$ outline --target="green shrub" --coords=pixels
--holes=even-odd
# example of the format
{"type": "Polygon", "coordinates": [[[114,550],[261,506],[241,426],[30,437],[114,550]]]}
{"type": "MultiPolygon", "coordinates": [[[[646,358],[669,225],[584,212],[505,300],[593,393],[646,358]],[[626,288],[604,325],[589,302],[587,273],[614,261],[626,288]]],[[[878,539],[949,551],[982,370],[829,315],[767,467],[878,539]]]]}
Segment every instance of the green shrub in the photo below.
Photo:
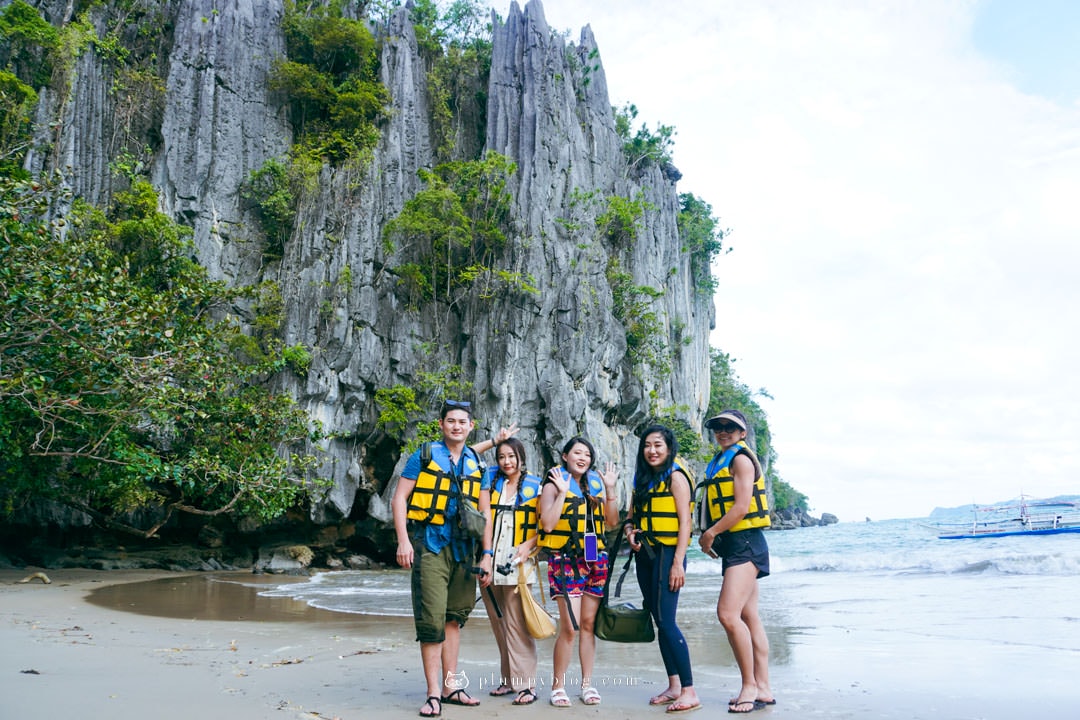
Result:
{"type": "Polygon", "coordinates": [[[643,198],[643,194],[639,193],[635,199],[630,199],[615,195],[608,197],[606,210],[596,218],[596,226],[603,236],[618,247],[629,247],[637,237],[645,211],[651,207],[643,198]]]}
{"type": "Polygon", "coordinates": [[[608,263],[606,275],[613,296],[613,314],[625,328],[627,354],[632,363],[648,365],[659,377],[670,374],[671,367],[665,327],[661,317],[652,307],[655,299],[663,295],[663,291],[644,285],[634,285],[632,276],[621,269],[620,263],[613,257],[608,263]]]}
{"type": "Polygon", "coordinates": [[[37,93],[29,86],[20,81],[14,74],[0,70],[0,174],[10,177],[23,177],[22,162],[31,137],[33,109],[37,102],[37,93]]]}
{"type": "Polygon", "coordinates": [[[677,220],[682,250],[690,255],[691,271],[696,290],[701,294],[712,298],[719,283],[712,272],[712,260],[724,251],[723,242],[727,232],[718,228],[718,220],[712,216],[712,206],[690,193],[679,194],[680,209],[677,220]]]}
{"type": "Polygon", "coordinates": [[[157,199],[147,185],[137,183],[105,212],[85,206],[46,225],[41,218],[51,199],[41,186],[0,180],[0,323],[0,502],[0,507],[15,508],[34,501],[53,500],[87,513],[100,525],[150,537],[175,513],[248,515],[265,520],[279,515],[305,498],[316,455],[282,454],[282,450],[320,439],[306,414],[288,396],[271,394],[264,385],[267,377],[304,358],[296,349],[251,359],[235,355],[236,339],[246,337],[227,311],[251,288],[230,289],[214,281],[193,261],[188,229],[174,225],[157,210],[157,199]],[[135,527],[122,520],[125,511],[162,508],[162,521],[135,527]],[[62,241],[52,231],[63,224],[67,232],[62,241]]]}
{"type": "Polygon", "coordinates": [[[487,283],[509,279],[516,290],[530,289],[527,277],[510,271],[500,273],[495,264],[506,244],[512,198],[507,188],[507,180],[517,168],[506,157],[490,152],[483,161],[458,161],[439,165],[433,171],[420,170],[425,187],[406,203],[400,214],[385,225],[383,239],[385,253],[390,254],[399,251],[408,259],[394,268],[401,286],[408,294],[414,307],[437,300],[453,303],[464,293],[472,290],[481,275],[487,283]]]}
{"type": "Polygon", "coordinates": [[[343,17],[341,2],[334,1],[328,6],[299,6],[292,0],[286,0],[283,24],[288,58],[275,62],[270,79],[270,88],[288,96],[291,120],[304,151],[315,154],[334,164],[363,157],[376,146],[379,136],[376,124],[382,116],[390,95],[377,79],[378,58],[375,40],[363,22],[343,17]]]}
{"type": "Polygon", "coordinates": [[[265,252],[268,257],[281,258],[285,243],[291,233],[296,214],[296,199],[292,190],[287,166],[280,160],[272,158],[266,161],[261,168],[251,172],[247,182],[241,189],[241,196],[254,204],[263,230],[268,240],[265,252]]]}
{"type": "Polygon", "coordinates": [[[60,33],[54,26],[42,18],[37,10],[21,0],[15,0],[0,12],[0,36],[5,42],[0,44],[0,62],[23,82],[33,87],[39,87],[47,85],[51,76],[53,64],[52,52],[60,48],[60,33]]]}
{"type": "Polygon", "coordinates": [[[636,106],[628,103],[621,108],[612,108],[615,116],[616,132],[623,144],[623,151],[631,173],[635,173],[650,165],[660,166],[671,163],[671,151],[674,144],[673,139],[675,132],[673,127],[658,125],[655,131],[650,131],[644,124],[634,132],[633,126],[638,114],[636,106]]]}

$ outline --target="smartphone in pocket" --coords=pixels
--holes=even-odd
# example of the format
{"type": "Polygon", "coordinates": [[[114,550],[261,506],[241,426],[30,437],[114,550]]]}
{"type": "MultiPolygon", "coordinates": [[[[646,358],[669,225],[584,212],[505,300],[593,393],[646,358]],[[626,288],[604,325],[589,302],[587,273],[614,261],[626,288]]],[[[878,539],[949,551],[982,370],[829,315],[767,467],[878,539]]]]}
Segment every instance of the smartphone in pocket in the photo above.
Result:
{"type": "Polygon", "coordinates": [[[596,533],[590,533],[592,532],[584,534],[584,558],[586,562],[596,562],[598,559],[598,545],[596,533]]]}

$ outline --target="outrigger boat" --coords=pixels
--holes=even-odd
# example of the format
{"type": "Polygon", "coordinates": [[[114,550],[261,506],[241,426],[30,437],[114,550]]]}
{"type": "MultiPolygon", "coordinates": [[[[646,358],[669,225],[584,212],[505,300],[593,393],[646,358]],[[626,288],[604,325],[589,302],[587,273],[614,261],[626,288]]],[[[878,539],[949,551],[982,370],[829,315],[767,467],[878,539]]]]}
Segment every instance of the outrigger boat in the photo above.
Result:
{"type": "Polygon", "coordinates": [[[1011,536],[1016,535],[1046,535],[1068,533],[1080,533],[1080,503],[1067,501],[1033,500],[1021,495],[1017,503],[987,506],[973,505],[974,518],[971,523],[954,524],[956,531],[946,531],[945,525],[937,525],[938,539],[962,539],[1011,536]]]}

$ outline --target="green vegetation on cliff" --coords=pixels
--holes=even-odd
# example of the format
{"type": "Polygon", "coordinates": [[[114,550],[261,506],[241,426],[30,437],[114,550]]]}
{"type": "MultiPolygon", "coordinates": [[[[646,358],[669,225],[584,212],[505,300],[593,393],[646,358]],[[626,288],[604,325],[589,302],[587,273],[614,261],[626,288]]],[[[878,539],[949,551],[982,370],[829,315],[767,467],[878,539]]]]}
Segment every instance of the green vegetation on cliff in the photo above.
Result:
{"type": "Polygon", "coordinates": [[[773,494],[774,510],[791,508],[808,509],[808,498],[780,478],[775,468],[777,455],[773,447],[771,434],[766,414],[755,398],[760,397],[770,397],[766,389],[752,390],[739,379],[733,367],[734,360],[728,355],[714,348],[711,352],[711,392],[707,416],[712,416],[726,409],[738,409],[747,417],[753,431],[753,447],[766,470],[766,478],[773,494]]]}
{"type": "MultiPolygon", "coordinates": [[[[322,437],[290,397],[269,391],[270,380],[285,368],[302,378],[313,360],[309,349],[280,341],[284,303],[275,284],[230,289],[211,281],[193,261],[187,228],[158,212],[157,195],[140,179],[158,154],[170,31],[160,6],[132,3],[76,4],[80,14],[63,28],[56,28],[22,0],[13,0],[0,13],[0,517],[39,501],[55,501],[90,514],[99,524],[150,535],[177,513],[274,518],[320,490],[305,481],[317,460],[313,455],[288,455],[286,449],[312,449],[322,437]],[[23,163],[41,86],[64,102],[80,52],[96,52],[110,77],[111,141],[101,164],[123,179],[100,196],[115,198],[108,208],[86,208],[51,186],[24,181],[23,163]]],[[[516,236],[509,189],[515,167],[507,157],[482,153],[491,47],[485,11],[476,0],[416,0],[410,8],[428,75],[435,162],[422,176],[424,187],[385,228],[384,239],[399,292],[416,312],[441,304],[450,310],[467,295],[490,299],[537,294],[535,279],[508,259],[516,236]]],[[[270,83],[291,120],[297,143],[287,157],[272,159],[250,174],[241,194],[252,203],[268,239],[265,256],[278,259],[294,236],[298,204],[323,168],[369,160],[390,98],[378,79],[378,44],[358,10],[381,22],[403,3],[393,0],[347,5],[342,1],[302,3],[288,1],[282,25],[288,55],[275,66],[270,83]]],[[[588,244],[608,248],[591,292],[612,291],[615,319],[624,326],[630,361],[664,378],[685,341],[681,319],[664,316],[662,287],[638,285],[626,262],[651,211],[642,194],[624,197],[589,188],[573,190],[583,211],[565,226],[584,232],[588,244]]],[[[471,393],[460,366],[423,368],[412,385],[374,389],[378,429],[408,450],[433,432],[432,424],[406,425],[441,396],[471,393]]],[[[768,423],[752,392],[735,378],[728,355],[713,351],[711,412],[737,406],[750,416],[778,507],[806,507],[806,498],[777,477],[768,423]]],[[[693,287],[711,297],[717,284],[710,271],[725,238],[707,202],[683,193],[678,220],[681,251],[690,256],[693,287]]],[[[650,168],[670,171],[673,128],[634,128],[638,110],[629,104],[616,113],[616,131],[623,144],[626,178],[638,177],[650,168]]],[[[684,408],[660,410],[661,419],[676,427],[683,449],[698,458],[709,450],[684,408]]],[[[346,265],[338,281],[347,292],[351,275],[346,265]]],[[[428,354],[433,363],[447,354],[433,346],[428,354]]],[[[584,76],[599,67],[591,55],[584,76]]],[[[328,299],[319,315],[333,314],[328,299]]]]}
{"type": "Polygon", "coordinates": [[[310,488],[303,480],[316,461],[312,455],[282,455],[281,448],[319,439],[308,418],[289,397],[266,390],[266,378],[283,368],[297,349],[260,352],[256,360],[235,352],[251,343],[230,313],[231,301],[250,292],[208,281],[205,271],[191,260],[187,231],[157,211],[157,197],[147,183],[136,183],[130,192],[119,193],[107,213],[85,206],[66,217],[47,205],[57,189],[0,179],[0,417],[0,519],[29,503],[49,500],[86,513],[102,526],[150,537],[176,513],[274,518],[301,501],[310,488]]]}
{"type": "Polygon", "coordinates": [[[384,251],[388,254],[399,252],[406,260],[392,269],[412,309],[418,309],[439,301],[452,308],[464,295],[476,294],[487,299],[506,292],[537,293],[532,276],[500,266],[508,239],[512,198],[506,186],[517,167],[505,156],[490,151],[481,161],[458,161],[441,164],[431,171],[421,170],[420,176],[425,185],[384,228],[384,251]]]}
{"type": "Polygon", "coordinates": [[[270,82],[271,89],[282,91],[288,97],[291,121],[298,134],[298,146],[294,151],[336,163],[367,155],[378,141],[379,133],[376,123],[383,113],[390,96],[378,80],[378,58],[376,42],[363,22],[342,16],[343,0],[333,0],[328,6],[308,5],[301,7],[291,0],[286,0],[283,25],[288,57],[276,63],[270,82]]]}

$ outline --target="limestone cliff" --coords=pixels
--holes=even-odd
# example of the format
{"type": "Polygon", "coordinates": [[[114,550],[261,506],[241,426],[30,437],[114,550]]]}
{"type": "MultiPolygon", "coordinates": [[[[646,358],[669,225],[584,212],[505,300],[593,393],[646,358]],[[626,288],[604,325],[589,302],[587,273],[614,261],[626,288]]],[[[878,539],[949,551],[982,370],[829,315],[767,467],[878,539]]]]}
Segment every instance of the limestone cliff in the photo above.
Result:
{"type": "MultiPolygon", "coordinates": [[[[304,197],[280,258],[265,255],[261,228],[240,192],[252,171],[286,152],[293,140],[283,99],[269,89],[268,73],[285,51],[282,0],[179,0],[138,6],[157,15],[164,87],[157,105],[131,109],[109,91],[113,71],[94,50],[79,54],[60,89],[42,94],[37,145],[27,161],[31,170],[63,172],[75,195],[97,204],[106,201],[118,178],[109,170],[124,149],[151,179],[168,214],[193,228],[197,256],[213,276],[237,283],[276,280],[282,291],[284,341],[308,347],[313,359],[307,372],[277,379],[332,436],[320,450],[332,487],[311,511],[316,523],[371,516],[385,520],[386,492],[401,462],[402,438],[379,428],[376,390],[418,384],[422,374],[456,365],[476,407],[478,439],[517,421],[534,473],[555,462],[560,444],[579,432],[594,440],[601,458],[619,463],[628,482],[641,423],[666,410],[697,428],[708,401],[708,338],[713,314],[711,297],[695,287],[689,255],[682,250],[678,229],[677,171],[657,165],[630,168],[615,128],[601,57],[589,27],[570,45],[547,25],[540,0],[510,5],[505,19],[494,22],[481,150],[501,153],[517,165],[510,179],[513,230],[498,260],[502,270],[530,274],[537,292],[467,293],[456,301],[415,307],[403,297],[395,268],[407,259],[408,248],[388,248],[382,230],[423,186],[417,171],[437,165],[428,72],[406,11],[400,11],[379,31],[381,80],[392,98],[374,155],[365,165],[323,166],[315,190],[304,197]],[[628,274],[627,283],[657,292],[649,302],[671,370],[660,371],[627,349],[627,328],[614,307],[611,267],[628,274]],[[644,209],[632,241],[615,241],[596,228],[607,198],[641,199],[644,209]]],[[[72,20],[70,5],[42,6],[54,25],[72,20]]],[[[116,17],[90,11],[96,28],[103,32],[116,17]]],[[[434,417],[436,392],[431,392],[425,418],[434,417]]],[[[469,141],[460,141],[457,153],[473,154],[469,141]]]]}

